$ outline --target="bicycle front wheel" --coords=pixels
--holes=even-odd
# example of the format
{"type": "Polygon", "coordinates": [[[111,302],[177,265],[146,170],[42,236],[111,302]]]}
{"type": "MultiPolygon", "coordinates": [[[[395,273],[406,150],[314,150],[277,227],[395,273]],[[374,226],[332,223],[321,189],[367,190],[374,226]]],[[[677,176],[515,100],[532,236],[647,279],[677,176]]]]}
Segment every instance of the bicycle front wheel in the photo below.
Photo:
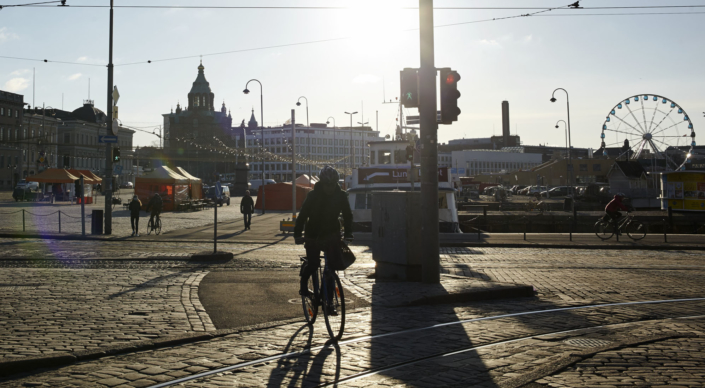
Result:
{"type": "Polygon", "coordinates": [[[610,222],[606,222],[602,220],[598,220],[594,226],[594,231],[597,237],[601,239],[601,240],[605,240],[609,239],[613,236],[614,232],[614,225],[610,222]]]}
{"type": "Polygon", "coordinates": [[[314,324],[317,317],[318,311],[318,305],[317,301],[319,296],[318,291],[318,271],[315,271],[310,277],[308,283],[308,288],[309,294],[301,296],[302,301],[302,305],[304,314],[307,324],[312,325],[314,324]]]}
{"type": "Polygon", "coordinates": [[[153,221],[148,221],[147,228],[147,235],[150,235],[153,229],[152,225],[153,221]]]}
{"type": "Polygon", "coordinates": [[[345,303],[343,287],[337,274],[333,272],[328,275],[326,280],[324,280],[321,292],[324,301],[323,306],[323,310],[326,327],[331,338],[335,341],[341,340],[344,331],[345,321],[345,303]],[[330,291],[328,287],[334,288],[330,291]]]}
{"type": "Polygon", "coordinates": [[[155,230],[155,234],[158,235],[161,233],[162,223],[161,224],[161,219],[157,219],[156,222],[155,230]]]}
{"type": "Polygon", "coordinates": [[[636,241],[643,239],[646,235],[646,227],[641,221],[632,220],[625,226],[625,230],[628,236],[632,239],[636,241]]]}

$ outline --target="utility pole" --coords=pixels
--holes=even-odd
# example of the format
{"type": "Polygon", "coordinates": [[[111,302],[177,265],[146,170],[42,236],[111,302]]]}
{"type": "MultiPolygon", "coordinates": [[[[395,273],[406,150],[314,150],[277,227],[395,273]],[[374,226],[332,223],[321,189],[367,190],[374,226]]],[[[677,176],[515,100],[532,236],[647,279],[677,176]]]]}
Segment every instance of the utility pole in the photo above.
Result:
{"type": "Polygon", "coordinates": [[[434,60],[433,0],[419,0],[420,32],[420,68],[418,72],[419,82],[419,104],[421,152],[421,218],[422,282],[440,284],[439,231],[438,188],[437,147],[436,78],[436,72],[434,60]]]}
{"type": "MultiPolygon", "coordinates": [[[[112,216],[111,212],[112,208],[112,168],[112,143],[106,143],[106,150],[105,155],[106,159],[105,172],[105,204],[104,208],[105,216],[105,226],[104,230],[106,235],[112,234],[112,216]]],[[[106,135],[113,135],[112,115],[113,109],[112,92],[113,94],[113,0],[110,0],[110,7],[109,30],[109,53],[108,76],[107,99],[107,131],[106,135]]]]}

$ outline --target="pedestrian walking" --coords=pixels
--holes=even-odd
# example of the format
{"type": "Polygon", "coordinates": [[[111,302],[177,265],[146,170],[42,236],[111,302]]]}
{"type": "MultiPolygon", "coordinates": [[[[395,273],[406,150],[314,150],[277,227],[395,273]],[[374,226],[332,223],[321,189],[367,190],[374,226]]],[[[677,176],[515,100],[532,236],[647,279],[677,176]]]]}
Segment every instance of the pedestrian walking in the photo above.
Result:
{"type": "Polygon", "coordinates": [[[141,201],[139,201],[138,196],[134,195],[132,200],[129,205],[130,216],[131,222],[131,226],[133,231],[132,236],[139,236],[138,227],[141,207],[142,207],[141,201]]]}
{"type": "Polygon", "coordinates": [[[250,195],[249,190],[246,190],[244,196],[241,201],[240,210],[243,215],[245,230],[250,230],[251,218],[252,214],[254,211],[254,201],[250,195]]]}

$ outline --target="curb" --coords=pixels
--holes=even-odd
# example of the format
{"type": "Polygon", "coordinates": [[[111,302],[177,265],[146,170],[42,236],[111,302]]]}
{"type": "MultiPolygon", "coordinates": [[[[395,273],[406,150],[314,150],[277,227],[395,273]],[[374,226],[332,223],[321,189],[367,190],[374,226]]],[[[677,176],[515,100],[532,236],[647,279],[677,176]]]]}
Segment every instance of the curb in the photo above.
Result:
{"type": "Polygon", "coordinates": [[[527,297],[534,297],[535,295],[533,286],[527,285],[517,285],[515,286],[499,286],[488,289],[466,292],[462,292],[444,295],[425,297],[404,304],[398,307],[432,305],[470,302],[488,300],[507,299],[527,297]]]}
{"type": "Polygon", "coordinates": [[[598,244],[592,245],[547,244],[535,243],[531,244],[511,243],[440,243],[439,247],[475,247],[498,248],[516,248],[539,249],[573,249],[596,250],[705,250],[705,246],[683,245],[619,245],[598,244]]]}

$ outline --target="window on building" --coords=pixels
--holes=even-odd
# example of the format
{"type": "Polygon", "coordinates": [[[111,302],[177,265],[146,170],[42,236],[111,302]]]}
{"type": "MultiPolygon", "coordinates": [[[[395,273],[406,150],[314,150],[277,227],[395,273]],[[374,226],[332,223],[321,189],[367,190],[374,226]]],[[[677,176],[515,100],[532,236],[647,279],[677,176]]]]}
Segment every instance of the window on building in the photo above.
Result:
{"type": "Polygon", "coordinates": [[[582,172],[587,172],[588,170],[588,165],[586,164],[579,164],[579,171],[582,172]]]}
{"type": "Polygon", "coordinates": [[[4,107],[0,107],[0,116],[4,116],[5,112],[5,108],[4,107]]]}
{"type": "MultiPolygon", "coordinates": [[[[0,128],[0,141],[3,141],[4,139],[4,134],[5,130],[4,128],[0,128]]],[[[1,164],[0,162],[0,168],[4,167],[2,162],[1,164]]]]}
{"type": "Polygon", "coordinates": [[[7,115],[8,117],[12,117],[12,109],[8,108],[7,113],[7,115]]]}
{"type": "Polygon", "coordinates": [[[19,110],[15,110],[15,118],[18,118],[19,114],[18,116],[19,110]]]}
{"type": "Polygon", "coordinates": [[[600,172],[601,170],[601,164],[593,164],[593,172],[600,172]]]}

